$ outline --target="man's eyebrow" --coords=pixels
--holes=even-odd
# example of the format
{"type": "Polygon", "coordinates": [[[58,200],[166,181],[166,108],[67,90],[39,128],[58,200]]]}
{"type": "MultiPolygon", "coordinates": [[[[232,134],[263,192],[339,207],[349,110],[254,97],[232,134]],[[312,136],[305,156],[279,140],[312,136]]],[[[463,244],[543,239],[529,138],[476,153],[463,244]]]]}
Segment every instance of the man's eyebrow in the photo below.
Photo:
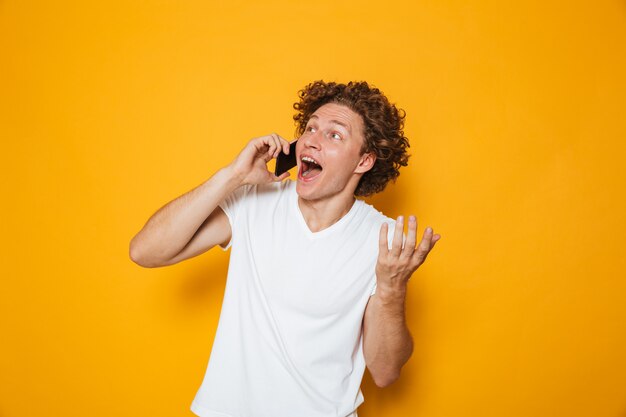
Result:
{"type": "MultiPolygon", "coordinates": [[[[330,120],[331,123],[334,123],[339,125],[342,126],[347,129],[350,134],[351,132],[350,126],[344,123],[337,120],[330,120]]],[[[310,118],[310,119],[317,118],[319,117],[316,115],[312,115],[310,118]]]]}

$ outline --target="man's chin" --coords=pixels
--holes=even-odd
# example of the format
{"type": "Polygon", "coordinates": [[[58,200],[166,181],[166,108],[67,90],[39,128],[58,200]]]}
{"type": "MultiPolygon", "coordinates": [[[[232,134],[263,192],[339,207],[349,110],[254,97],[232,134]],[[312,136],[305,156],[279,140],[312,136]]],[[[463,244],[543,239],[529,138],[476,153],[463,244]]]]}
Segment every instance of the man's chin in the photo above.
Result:
{"type": "Polygon", "coordinates": [[[306,186],[309,184],[304,183],[299,177],[296,182],[296,191],[299,196],[303,198],[306,198],[311,192],[310,187],[306,186]]]}
{"type": "Polygon", "coordinates": [[[298,178],[296,185],[296,191],[299,197],[306,200],[314,200],[318,197],[316,195],[316,191],[312,185],[314,184],[307,183],[298,178]]]}

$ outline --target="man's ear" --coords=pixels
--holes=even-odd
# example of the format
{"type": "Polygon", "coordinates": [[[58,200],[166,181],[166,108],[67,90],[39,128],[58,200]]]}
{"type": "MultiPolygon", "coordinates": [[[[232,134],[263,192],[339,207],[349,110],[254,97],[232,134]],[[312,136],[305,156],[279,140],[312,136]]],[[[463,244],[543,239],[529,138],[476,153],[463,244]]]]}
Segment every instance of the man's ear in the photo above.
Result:
{"type": "Polygon", "coordinates": [[[364,153],[361,157],[360,161],[356,168],[354,172],[357,173],[364,173],[368,171],[373,167],[376,160],[376,156],[374,153],[370,152],[368,153],[364,153]]]}

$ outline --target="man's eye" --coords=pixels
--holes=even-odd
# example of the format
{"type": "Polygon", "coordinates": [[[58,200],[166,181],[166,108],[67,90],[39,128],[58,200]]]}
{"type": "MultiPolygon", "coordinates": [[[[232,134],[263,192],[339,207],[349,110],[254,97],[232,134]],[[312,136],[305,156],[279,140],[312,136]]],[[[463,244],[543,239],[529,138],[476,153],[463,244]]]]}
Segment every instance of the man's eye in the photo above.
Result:
{"type": "Polygon", "coordinates": [[[342,139],[342,138],[340,134],[335,132],[336,133],[332,133],[333,138],[334,137],[336,136],[336,139],[342,139]]]}

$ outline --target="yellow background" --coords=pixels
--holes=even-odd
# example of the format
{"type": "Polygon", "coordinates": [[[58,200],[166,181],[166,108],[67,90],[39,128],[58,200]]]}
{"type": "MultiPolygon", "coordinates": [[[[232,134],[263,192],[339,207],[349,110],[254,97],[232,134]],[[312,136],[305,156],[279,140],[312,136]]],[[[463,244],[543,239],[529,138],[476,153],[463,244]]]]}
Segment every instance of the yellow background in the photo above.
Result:
{"type": "Polygon", "coordinates": [[[384,389],[376,388],[366,371],[359,416],[476,417],[622,417],[626,415],[625,153],[626,125],[626,5],[625,1],[571,2],[434,1],[430,2],[294,1],[178,1],[34,2],[0,1],[0,132],[2,147],[2,274],[0,298],[0,416],[192,416],[189,407],[204,375],[221,307],[228,255],[217,249],[169,268],[143,269],[128,259],[128,242],[158,208],[201,183],[232,159],[248,139],[274,132],[293,138],[293,106],[299,89],[317,78],[329,81],[368,80],[407,112],[406,129],[412,157],[396,184],[369,201],[390,216],[417,214],[420,231],[429,224],[443,237],[409,284],[407,316],[417,346],[399,381],[384,389]]]}

